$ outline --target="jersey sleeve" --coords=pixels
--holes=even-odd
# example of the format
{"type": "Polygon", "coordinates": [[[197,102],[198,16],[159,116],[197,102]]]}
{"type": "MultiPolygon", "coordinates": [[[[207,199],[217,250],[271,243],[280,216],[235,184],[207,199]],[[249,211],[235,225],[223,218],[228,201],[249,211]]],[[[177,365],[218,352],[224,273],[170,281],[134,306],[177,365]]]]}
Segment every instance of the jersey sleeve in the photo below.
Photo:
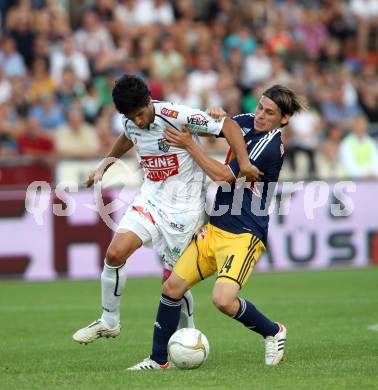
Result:
{"type": "MultiPolygon", "coordinates": [[[[250,132],[253,128],[254,114],[249,113],[247,114],[242,114],[236,115],[230,118],[233,120],[238,124],[241,129],[243,136],[244,136],[250,132]]],[[[224,138],[224,136],[222,132],[221,131],[217,137],[220,138],[224,138]]]]}
{"type": "Polygon", "coordinates": [[[240,170],[238,162],[236,158],[235,158],[229,162],[228,165],[232,172],[235,177],[238,177],[240,170]]]}
{"type": "Polygon", "coordinates": [[[204,133],[214,135],[218,135],[221,131],[225,118],[218,120],[211,117],[205,112],[201,110],[191,108],[187,106],[168,103],[160,108],[160,116],[174,124],[177,129],[181,130],[185,125],[193,134],[204,133]]]}
{"type": "Polygon", "coordinates": [[[124,131],[124,134],[126,138],[131,140],[131,138],[128,132],[127,123],[130,120],[124,116],[123,115],[122,122],[123,127],[124,131]]]}

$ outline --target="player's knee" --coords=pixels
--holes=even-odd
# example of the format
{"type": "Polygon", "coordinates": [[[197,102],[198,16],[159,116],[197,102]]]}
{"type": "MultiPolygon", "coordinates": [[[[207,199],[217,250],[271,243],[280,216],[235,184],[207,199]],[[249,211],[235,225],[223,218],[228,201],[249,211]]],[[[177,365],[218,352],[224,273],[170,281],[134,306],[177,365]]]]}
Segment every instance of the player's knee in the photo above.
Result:
{"type": "Polygon", "coordinates": [[[121,251],[116,248],[112,247],[109,247],[106,254],[106,264],[112,267],[116,267],[120,266],[125,263],[127,256],[121,251]]]}
{"type": "Polygon", "coordinates": [[[212,298],[213,302],[214,305],[223,313],[229,316],[233,316],[235,314],[234,311],[233,299],[229,299],[231,298],[220,294],[214,293],[212,298]]]}
{"type": "Polygon", "coordinates": [[[169,278],[164,282],[163,287],[163,294],[164,294],[171,298],[176,299],[181,299],[183,296],[186,290],[185,286],[184,286],[179,283],[173,281],[172,278],[169,278]]]}

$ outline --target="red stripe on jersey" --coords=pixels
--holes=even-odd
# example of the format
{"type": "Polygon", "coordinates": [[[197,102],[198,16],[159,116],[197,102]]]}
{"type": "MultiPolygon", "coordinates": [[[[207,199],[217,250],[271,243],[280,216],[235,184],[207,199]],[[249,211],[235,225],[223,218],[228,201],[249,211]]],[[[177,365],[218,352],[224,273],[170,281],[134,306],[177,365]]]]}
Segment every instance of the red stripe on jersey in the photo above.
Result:
{"type": "Polygon", "coordinates": [[[144,216],[151,222],[154,224],[155,224],[155,222],[151,214],[146,210],[143,207],[139,206],[132,206],[132,208],[133,210],[138,212],[144,216]]]}
{"type": "Polygon", "coordinates": [[[226,160],[225,158],[225,163],[224,163],[225,165],[229,163],[235,156],[231,148],[230,147],[227,153],[226,160]]]}

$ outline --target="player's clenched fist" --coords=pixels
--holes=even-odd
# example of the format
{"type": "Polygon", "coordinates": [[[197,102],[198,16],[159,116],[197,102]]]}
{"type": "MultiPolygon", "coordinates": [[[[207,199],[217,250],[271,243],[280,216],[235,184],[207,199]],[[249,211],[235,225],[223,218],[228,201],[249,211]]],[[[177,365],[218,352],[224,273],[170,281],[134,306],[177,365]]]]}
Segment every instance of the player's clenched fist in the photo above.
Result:
{"type": "Polygon", "coordinates": [[[255,165],[249,164],[244,167],[240,167],[239,177],[245,177],[247,182],[253,182],[260,181],[263,175],[264,175],[255,165]]]}

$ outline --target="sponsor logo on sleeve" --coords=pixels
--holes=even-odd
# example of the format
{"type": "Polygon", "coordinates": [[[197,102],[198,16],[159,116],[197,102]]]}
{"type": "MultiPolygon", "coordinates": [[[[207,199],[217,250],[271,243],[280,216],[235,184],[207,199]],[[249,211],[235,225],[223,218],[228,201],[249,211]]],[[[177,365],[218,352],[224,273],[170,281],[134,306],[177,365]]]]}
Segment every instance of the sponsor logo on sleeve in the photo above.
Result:
{"type": "Polygon", "coordinates": [[[194,114],[189,117],[188,115],[187,120],[188,127],[193,131],[198,132],[207,132],[208,130],[208,124],[209,122],[204,115],[197,113],[199,114],[194,114]]]}
{"type": "Polygon", "coordinates": [[[179,112],[174,110],[173,110],[163,107],[161,110],[161,114],[165,116],[170,117],[172,118],[177,119],[179,112]]]}
{"type": "Polygon", "coordinates": [[[176,154],[170,154],[172,155],[154,156],[141,156],[140,165],[144,168],[146,177],[150,180],[154,182],[158,182],[163,181],[172,176],[178,174],[179,170],[179,166],[178,159],[176,154]]]}

